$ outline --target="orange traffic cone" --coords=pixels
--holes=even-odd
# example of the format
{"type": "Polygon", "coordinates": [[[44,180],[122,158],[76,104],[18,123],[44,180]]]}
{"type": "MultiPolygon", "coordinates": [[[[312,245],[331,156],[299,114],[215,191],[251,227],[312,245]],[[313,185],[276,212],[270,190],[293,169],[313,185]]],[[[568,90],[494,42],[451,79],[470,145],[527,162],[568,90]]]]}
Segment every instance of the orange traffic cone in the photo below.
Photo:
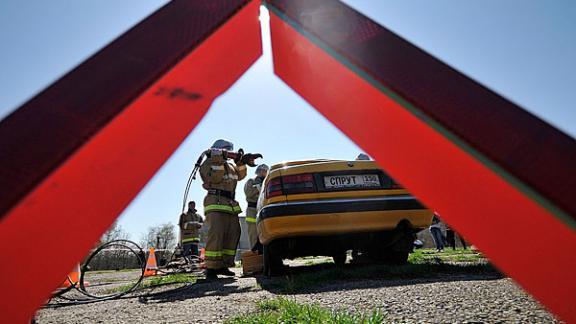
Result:
{"type": "Polygon", "coordinates": [[[149,254],[144,274],[144,277],[153,276],[157,275],[157,269],[158,269],[157,265],[157,261],[156,261],[154,248],[150,248],[149,254]]]}
{"type": "Polygon", "coordinates": [[[73,270],[69,273],[65,281],[63,282],[62,287],[69,287],[74,285],[78,283],[80,279],[80,264],[77,264],[73,270]]]}

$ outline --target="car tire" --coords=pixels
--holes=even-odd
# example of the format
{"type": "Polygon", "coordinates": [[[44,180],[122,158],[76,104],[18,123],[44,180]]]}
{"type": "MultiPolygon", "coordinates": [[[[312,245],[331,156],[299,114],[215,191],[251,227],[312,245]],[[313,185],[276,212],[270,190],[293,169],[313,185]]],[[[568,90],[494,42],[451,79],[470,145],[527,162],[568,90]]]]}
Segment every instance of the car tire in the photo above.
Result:
{"type": "Polygon", "coordinates": [[[347,257],[347,255],[346,251],[343,252],[332,256],[332,258],[335,264],[340,267],[345,265],[347,257]]]}
{"type": "Polygon", "coordinates": [[[271,250],[270,244],[263,246],[263,271],[264,275],[268,277],[272,277],[282,275],[284,267],[283,264],[282,259],[273,253],[271,250]]]}
{"type": "Polygon", "coordinates": [[[372,250],[370,254],[374,259],[378,263],[393,265],[398,265],[407,264],[409,253],[413,251],[413,244],[415,236],[411,230],[409,224],[400,224],[395,234],[396,238],[393,238],[394,243],[383,249],[372,250]]]}

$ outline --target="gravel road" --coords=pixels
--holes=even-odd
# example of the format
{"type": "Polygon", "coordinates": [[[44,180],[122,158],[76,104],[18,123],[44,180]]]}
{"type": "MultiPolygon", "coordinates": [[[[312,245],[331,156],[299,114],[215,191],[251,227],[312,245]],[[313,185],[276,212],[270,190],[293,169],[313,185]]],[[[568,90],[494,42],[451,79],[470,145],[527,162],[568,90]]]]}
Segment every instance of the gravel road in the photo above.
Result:
{"type": "Polygon", "coordinates": [[[208,323],[221,322],[238,314],[254,311],[258,300],[282,296],[306,303],[316,303],[332,309],[363,310],[382,309],[390,322],[412,323],[417,322],[444,323],[464,322],[557,323],[556,319],[509,279],[489,274],[475,274],[454,276],[440,275],[432,278],[408,280],[361,280],[320,283],[295,294],[283,295],[273,289],[262,289],[271,286],[275,279],[240,277],[240,269],[236,269],[238,277],[210,283],[199,283],[185,287],[173,292],[168,291],[149,297],[136,297],[90,304],[44,309],[38,313],[38,323],[208,323]]]}

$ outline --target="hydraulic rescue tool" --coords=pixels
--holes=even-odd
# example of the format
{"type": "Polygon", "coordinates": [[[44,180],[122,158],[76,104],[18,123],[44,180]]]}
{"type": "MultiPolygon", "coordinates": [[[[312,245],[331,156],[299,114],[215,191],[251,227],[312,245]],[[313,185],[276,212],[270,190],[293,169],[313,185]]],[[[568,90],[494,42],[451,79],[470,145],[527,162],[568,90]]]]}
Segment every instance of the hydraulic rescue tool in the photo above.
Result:
{"type": "MultiPolygon", "coordinates": [[[[245,153],[243,149],[240,149],[236,152],[223,149],[218,149],[222,154],[225,159],[230,159],[237,163],[241,163],[247,165],[251,167],[256,167],[255,160],[259,158],[263,158],[262,154],[258,153],[245,153]]],[[[182,212],[183,214],[186,207],[187,199],[189,191],[192,181],[196,179],[196,175],[199,169],[205,158],[210,158],[212,153],[215,149],[209,149],[201,153],[188,179],[183,199],[182,212]]]]}

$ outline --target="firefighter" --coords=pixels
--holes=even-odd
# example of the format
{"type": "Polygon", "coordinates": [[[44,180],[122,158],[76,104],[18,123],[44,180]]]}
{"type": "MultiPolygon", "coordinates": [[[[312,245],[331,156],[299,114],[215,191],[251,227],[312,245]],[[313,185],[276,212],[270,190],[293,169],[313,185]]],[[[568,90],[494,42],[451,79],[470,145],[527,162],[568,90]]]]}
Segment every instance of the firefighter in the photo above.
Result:
{"type": "Polygon", "coordinates": [[[260,193],[262,184],[264,180],[267,175],[269,168],[266,164],[260,164],[256,169],[256,177],[247,181],[245,185],[244,190],[246,196],[247,204],[246,217],[246,221],[248,229],[248,233],[250,248],[253,249],[258,241],[258,236],[257,232],[256,219],[257,211],[256,206],[260,193]]]}
{"type": "Polygon", "coordinates": [[[200,173],[203,183],[203,188],[208,191],[204,201],[204,208],[208,230],[205,252],[206,280],[216,279],[218,274],[232,277],[236,274],[227,268],[235,266],[235,255],[241,232],[238,215],[241,211],[239,204],[235,199],[235,190],[238,181],[244,179],[248,169],[240,157],[233,162],[227,159],[228,153],[233,151],[233,143],[221,139],[216,141],[208,152],[207,159],[200,165],[200,173]]]}
{"type": "Polygon", "coordinates": [[[190,201],[188,205],[188,212],[181,214],[179,221],[180,233],[180,244],[182,248],[182,252],[184,256],[192,255],[197,257],[199,255],[198,246],[200,241],[199,234],[199,230],[201,227],[203,222],[203,218],[197,213],[196,206],[194,201],[190,201]]]}

